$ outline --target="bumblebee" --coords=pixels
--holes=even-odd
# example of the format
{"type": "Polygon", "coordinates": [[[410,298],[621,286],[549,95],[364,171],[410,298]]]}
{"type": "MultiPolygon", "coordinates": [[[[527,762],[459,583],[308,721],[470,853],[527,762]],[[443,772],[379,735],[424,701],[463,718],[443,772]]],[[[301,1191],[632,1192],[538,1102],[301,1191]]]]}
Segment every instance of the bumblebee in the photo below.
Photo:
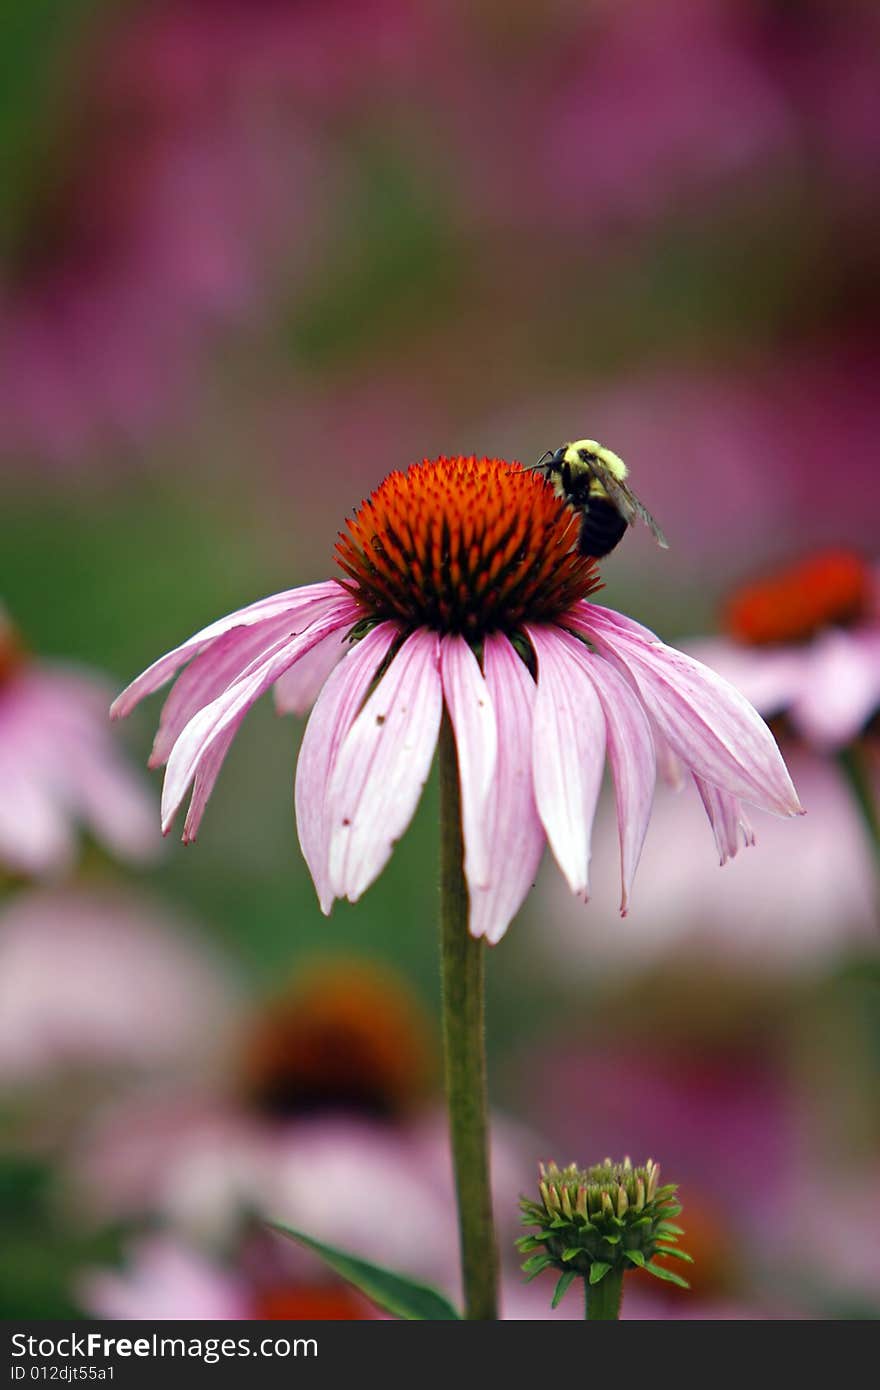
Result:
{"type": "Polygon", "coordinates": [[[548,451],[533,468],[543,471],[559,497],[564,499],[582,517],[577,550],[582,554],[599,559],[607,555],[618,545],[628,527],[640,520],[648,527],[660,547],[668,549],[668,543],[656,521],[627,485],[628,468],[619,456],[595,440],[583,439],[561,445],[555,452],[548,451]]]}

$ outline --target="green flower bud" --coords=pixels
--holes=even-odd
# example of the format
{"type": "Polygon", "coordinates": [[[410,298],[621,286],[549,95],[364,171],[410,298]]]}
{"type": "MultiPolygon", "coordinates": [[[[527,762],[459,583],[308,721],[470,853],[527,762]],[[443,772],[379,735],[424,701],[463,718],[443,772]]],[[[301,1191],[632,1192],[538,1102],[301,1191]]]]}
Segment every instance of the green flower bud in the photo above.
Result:
{"type": "Polygon", "coordinates": [[[561,1170],[555,1163],[540,1166],[539,1201],[521,1198],[522,1222],[537,1231],[518,1240],[518,1248],[529,1255],[523,1266],[529,1280],[550,1266],[561,1271],[553,1301],[554,1308],[577,1275],[586,1280],[588,1309],[592,1296],[597,1307],[600,1301],[598,1286],[607,1282],[605,1293],[615,1296],[601,1299],[616,1311],[587,1314],[595,1317],[617,1316],[623,1275],[634,1268],[643,1268],[660,1279],[689,1288],[685,1279],[652,1261],[656,1254],[671,1255],[691,1264],[691,1257],[676,1248],[681,1229],[672,1222],[681,1211],[674,1184],[659,1186],[659,1166],[649,1159],[643,1167],[634,1167],[628,1156],[621,1164],[609,1160],[584,1170],[573,1164],[561,1170]]]}

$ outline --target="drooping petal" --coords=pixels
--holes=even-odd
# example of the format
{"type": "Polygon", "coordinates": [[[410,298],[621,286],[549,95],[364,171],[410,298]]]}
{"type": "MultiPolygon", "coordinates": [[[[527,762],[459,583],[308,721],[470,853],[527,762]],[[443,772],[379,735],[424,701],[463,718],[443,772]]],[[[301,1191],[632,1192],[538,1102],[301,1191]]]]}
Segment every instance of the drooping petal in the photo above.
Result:
{"type": "Polygon", "coordinates": [[[312,710],[300,748],[295,781],[295,811],[300,846],[315,885],[322,911],[329,914],[334,898],[329,876],[329,834],[328,793],[339,750],[365,698],[375,675],[400,631],[393,623],[387,622],[378,625],[356,644],[328,678],[312,710]]]}
{"type": "Polygon", "coordinates": [[[674,791],[679,791],[685,786],[687,778],[687,771],[680,759],[672,750],[654,725],[652,729],[654,742],[657,772],[660,778],[674,791]]]}
{"type": "Polygon", "coordinates": [[[575,660],[581,664],[596,688],[605,717],[608,756],[614,780],[621,861],[621,914],[626,915],[633,878],[641,853],[651,814],[656,776],[654,739],[649,721],[640,703],[625,679],[610,663],[589,652],[583,643],[565,634],[561,634],[575,660]]]}
{"type": "Polygon", "coordinates": [[[255,659],[268,653],[281,641],[292,636],[290,618],[286,615],[249,627],[235,627],[218,637],[197,655],[177,678],[163,706],[148,765],[155,768],[165,764],[176,741],[185,726],[196,713],[215,699],[248,669],[255,659]]]}
{"type": "MultiPolygon", "coordinates": [[[[196,713],[182,731],[169,756],[162,796],[162,830],[167,833],[190,784],[213,749],[223,748],[223,756],[228,749],[231,738],[223,739],[229,730],[236,731],[248,710],[279,676],[326,635],[348,625],[350,613],[347,600],[315,621],[305,631],[278,645],[261,659],[256,661],[216,699],[196,713]]],[[[207,778],[212,786],[219,769],[215,756],[205,763],[207,778]]],[[[192,838],[198,829],[198,818],[194,816],[189,822],[188,837],[192,838]]],[[[200,796],[202,808],[206,797],[200,796]]]]}
{"type": "Polygon", "coordinates": [[[347,640],[347,633],[329,635],[288,671],[283,674],[276,683],[273,692],[275,708],[278,714],[304,715],[310,710],[330,674],[350,649],[347,640]]]}
{"type": "Polygon", "coordinates": [[[627,673],[659,732],[684,763],[707,782],[761,808],[783,815],[798,814],[802,808],[774,739],[765,722],[738,690],[698,661],[634,630],[637,626],[598,606],[582,603],[569,621],[627,673]]]}
{"type": "Polygon", "coordinates": [[[420,628],[405,641],[353,724],[340,748],[330,789],[330,876],[334,894],[355,902],[380,873],[412,817],[428,775],[437,739],[442,709],[442,689],[439,668],[439,640],[436,633],[420,628]]]}
{"type": "Polygon", "coordinates": [[[193,779],[193,789],[184,823],[182,838],[183,844],[190,844],[195,842],[200,824],[207,804],[226,756],[241,722],[241,718],[237,718],[217,737],[213,740],[198,764],[193,779]]]}
{"type": "Polygon", "coordinates": [[[719,638],[686,644],[687,653],[714,671],[737,688],[763,716],[770,717],[788,708],[810,678],[808,647],[752,648],[719,638]]]}
{"type": "Polygon", "coordinates": [[[535,879],[546,837],[536,808],[532,780],[532,733],[536,686],[528,670],[506,637],[495,633],[486,637],[484,644],[485,679],[494,708],[498,734],[497,761],[486,810],[487,832],[490,850],[489,887],[482,889],[470,887],[469,930],[474,937],[485,936],[491,944],[497,943],[520,908],[535,879]]]}
{"type": "Polygon", "coordinates": [[[552,851],[573,893],[588,896],[591,833],[604,764],[606,734],[605,719],[597,691],[578,661],[574,660],[559,628],[528,625],[527,631],[538,660],[538,675],[533,727],[533,782],[537,808],[552,851]]]}
{"type": "Polygon", "coordinates": [[[447,635],[442,638],[440,649],[443,692],[455,736],[459,774],[462,826],[465,855],[465,874],[470,891],[489,887],[489,866],[491,841],[487,812],[487,804],[495,772],[497,753],[496,721],[492,701],[478,662],[467,642],[461,636],[447,635]]]}
{"type": "Polygon", "coordinates": [[[289,617],[292,623],[291,637],[299,620],[310,621],[318,615],[322,607],[337,602],[346,592],[338,582],[330,580],[281,592],[255,602],[205,627],[179,646],[156,661],[123,690],[111,706],[111,718],[126,717],[139,701],[165,684],[179,668],[211,643],[233,628],[270,622],[279,617],[289,617]]]}
{"type": "Polygon", "coordinates": [[[800,690],[790,709],[791,719],[800,732],[810,741],[822,748],[841,747],[852,741],[861,731],[880,703],[880,630],[849,631],[831,630],[818,637],[810,647],[808,669],[800,690]]]}
{"type": "Polygon", "coordinates": [[[719,861],[722,866],[735,856],[741,847],[749,847],[755,845],[755,835],[738,799],[726,792],[712,786],[694,774],[694,779],[712,828],[719,855],[719,861]]]}

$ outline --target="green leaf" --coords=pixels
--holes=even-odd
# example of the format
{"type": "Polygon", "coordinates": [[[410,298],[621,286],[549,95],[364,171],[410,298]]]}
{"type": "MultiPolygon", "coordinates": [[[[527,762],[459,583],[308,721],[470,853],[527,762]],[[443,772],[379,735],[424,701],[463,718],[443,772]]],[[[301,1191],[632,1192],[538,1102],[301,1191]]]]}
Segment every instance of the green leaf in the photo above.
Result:
{"type": "Polygon", "coordinates": [[[670,1221],[663,1220],[658,1223],[657,1227],[658,1233],[669,1236],[680,1236],[685,1234],[684,1229],[670,1221]]]}
{"type": "Polygon", "coordinates": [[[267,1223],[275,1230],[318,1254],[336,1273],[363,1293],[380,1308],[403,1320],[460,1320],[460,1315],[441,1293],[430,1287],[411,1280],[408,1276],[388,1270],[318,1241],[290,1227],[277,1223],[267,1223]]]}
{"type": "Polygon", "coordinates": [[[643,1266],[649,1273],[662,1280],[669,1282],[685,1289],[689,1289],[690,1285],[685,1279],[671,1271],[667,1270],[661,1266],[652,1263],[648,1263],[643,1266]]]}
{"type": "Polygon", "coordinates": [[[575,1258],[582,1253],[581,1247],[569,1247],[562,1252],[562,1260],[567,1262],[575,1258]]]}
{"type": "Polygon", "coordinates": [[[617,1233],[615,1234],[607,1234],[603,1236],[604,1241],[609,1244],[614,1245],[619,1244],[621,1240],[621,1235],[617,1233]]]}
{"type": "Polygon", "coordinates": [[[611,1268],[610,1264],[605,1262],[597,1261],[591,1265],[589,1276],[589,1281],[590,1285],[595,1285],[600,1282],[611,1268]]]}
{"type": "Polygon", "coordinates": [[[658,1244],[655,1248],[655,1252],[670,1256],[691,1264],[695,1263],[693,1257],[686,1252],[677,1248],[658,1244]]]}
{"type": "Polygon", "coordinates": [[[558,1281],[552,1299],[551,1306],[554,1310],[561,1301],[573,1281],[577,1276],[576,1271],[566,1271],[560,1277],[558,1281]]]}
{"type": "Polygon", "coordinates": [[[534,1255],[524,1262],[522,1268],[526,1274],[539,1273],[550,1264],[554,1263],[546,1253],[542,1253],[534,1255]]]}
{"type": "Polygon", "coordinates": [[[625,1257],[640,1268],[646,1267],[646,1260],[642,1251],[637,1249],[632,1250],[626,1250],[623,1252],[625,1257]]]}
{"type": "Polygon", "coordinates": [[[523,1253],[527,1253],[542,1246],[542,1241],[533,1236],[527,1236],[517,1239],[515,1243],[518,1250],[523,1253]]]}

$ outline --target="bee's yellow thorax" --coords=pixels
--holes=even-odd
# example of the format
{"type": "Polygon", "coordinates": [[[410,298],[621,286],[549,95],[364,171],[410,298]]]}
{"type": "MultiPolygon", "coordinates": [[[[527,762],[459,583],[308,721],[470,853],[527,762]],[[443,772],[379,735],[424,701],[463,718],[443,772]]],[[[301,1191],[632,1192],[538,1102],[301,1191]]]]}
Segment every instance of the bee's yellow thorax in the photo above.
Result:
{"type": "MultiPolygon", "coordinates": [[[[590,467],[579,455],[582,450],[594,456],[615,479],[622,482],[627,476],[628,470],[624,462],[618,455],[595,440],[583,439],[569,443],[563,459],[575,473],[590,467]]],[[[590,495],[596,497],[607,497],[607,494],[599,478],[593,477],[590,483],[590,495]]]]}
{"type": "Polygon", "coordinates": [[[621,457],[595,440],[583,439],[571,443],[567,446],[564,458],[571,467],[576,468],[585,466],[580,458],[580,451],[583,450],[596,456],[610,473],[619,481],[624,481],[628,474],[628,469],[621,457]]]}

